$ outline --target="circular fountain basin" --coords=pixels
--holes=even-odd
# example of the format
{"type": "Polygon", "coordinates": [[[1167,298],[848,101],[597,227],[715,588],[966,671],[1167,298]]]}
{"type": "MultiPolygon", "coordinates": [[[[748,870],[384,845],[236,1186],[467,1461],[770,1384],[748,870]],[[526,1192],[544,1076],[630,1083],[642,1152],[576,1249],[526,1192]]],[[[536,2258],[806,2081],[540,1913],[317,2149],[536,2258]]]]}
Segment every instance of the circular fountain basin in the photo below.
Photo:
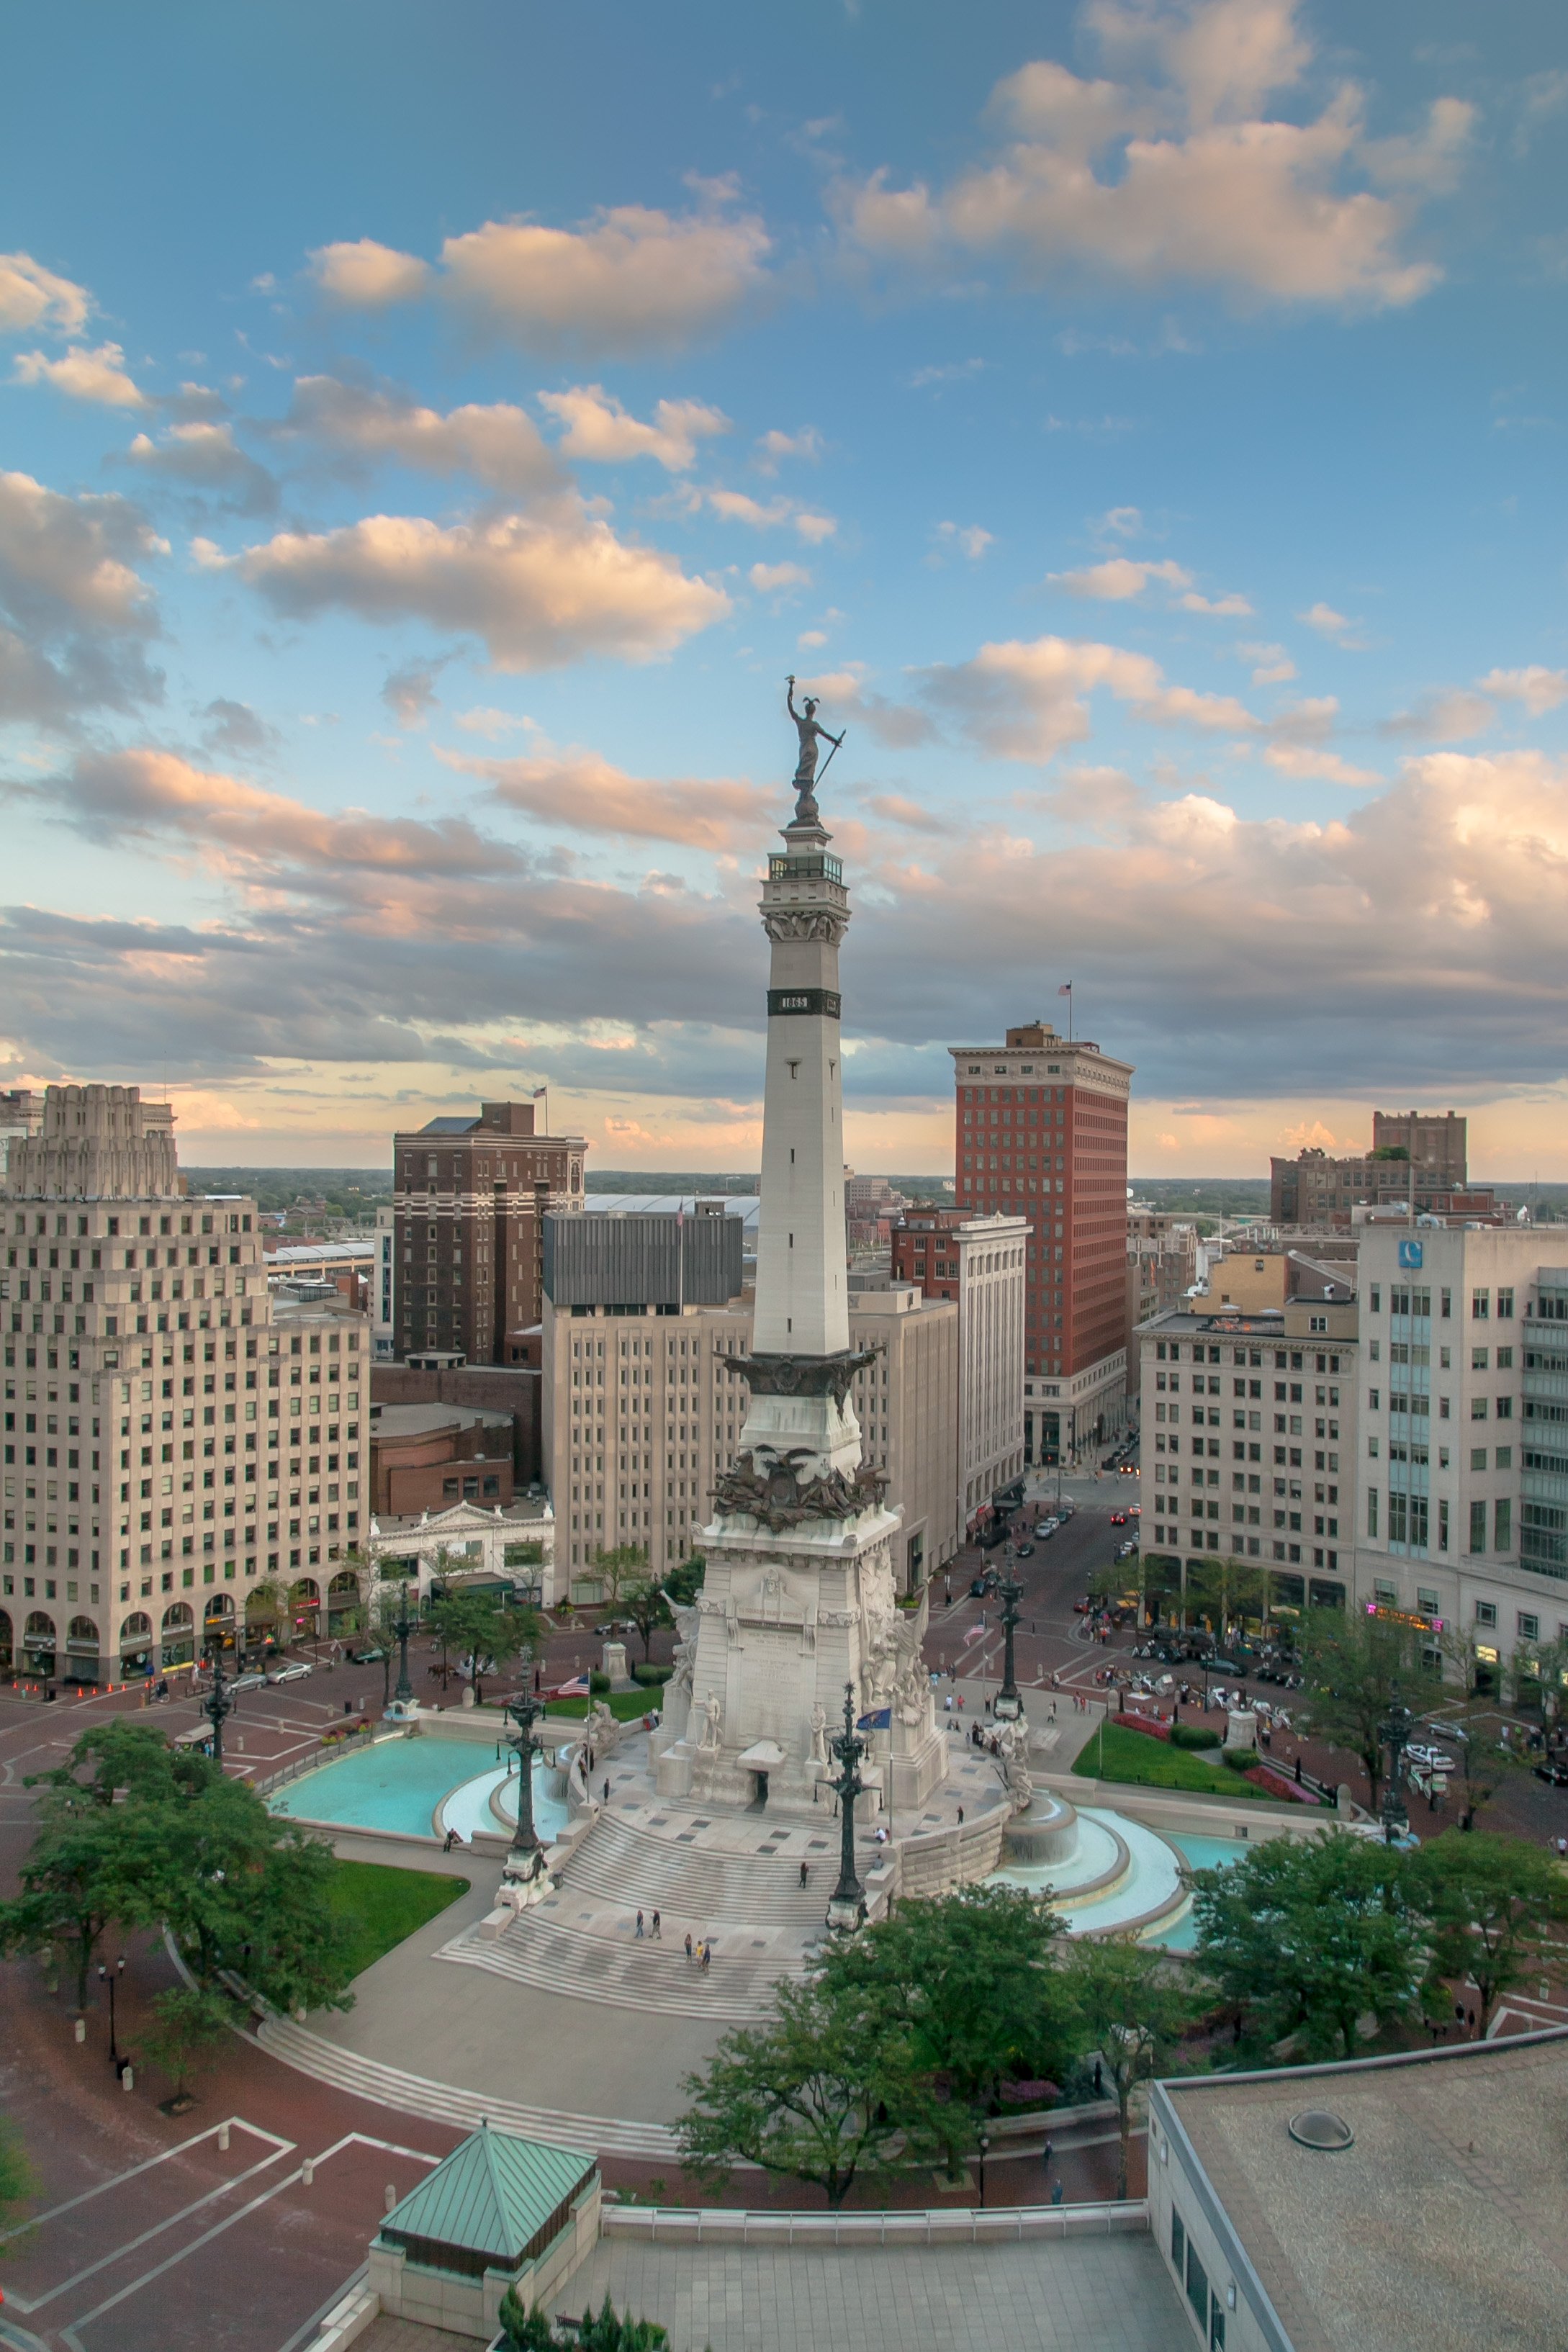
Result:
{"type": "MultiPolygon", "coordinates": [[[[1157,1831],[1107,1809],[1085,1807],[1076,1811],[1076,1838],[1072,1850],[1047,1860],[1026,1860],[1013,1852],[992,1876],[992,1882],[1015,1885],[1049,1898],[1072,1935],[1131,1932],[1152,1940],[1186,1913],[1190,1899],[1182,1880],[1183,1854],[1157,1831]]],[[[1042,1824],[1047,1836],[1065,1831],[1067,1824],[1042,1824]]],[[[1006,1840],[1012,1849],[1012,1827],[1006,1840]]]]}
{"type": "MultiPolygon", "coordinates": [[[[517,1773],[503,1767],[483,1772],[453,1790],[438,1809],[436,1826],[439,1834],[454,1830],[468,1842],[478,1832],[492,1835],[511,1831],[516,1825],[518,1809],[517,1773]]],[[[554,1775],[552,1769],[542,1757],[534,1759],[532,1801],[535,1825],[542,1842],[549,1844],[567,1823],[566,1804],[550,1792],[554,1775]]]]}
{"type": "Polygon", "coordinates": [[[1008,1861],[1031,1865],[1065,1861],[1076,1852],[1079,1832],[1079,1810],[1065,1800],[1043,1791],[1035,1791],[1026,1811],[1011,1818],[1005,1832],[1004,1846],[1008,1861]]]}

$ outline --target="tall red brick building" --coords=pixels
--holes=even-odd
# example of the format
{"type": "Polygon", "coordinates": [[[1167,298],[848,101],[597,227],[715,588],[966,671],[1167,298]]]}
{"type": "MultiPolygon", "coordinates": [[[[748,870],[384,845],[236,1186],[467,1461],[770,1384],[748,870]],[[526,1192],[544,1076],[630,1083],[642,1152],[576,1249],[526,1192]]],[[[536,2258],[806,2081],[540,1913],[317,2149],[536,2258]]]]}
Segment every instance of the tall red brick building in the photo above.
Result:
{"type": "Polygon", "coordinates": [[[966,1214],[1006,1213],[1027,1217],[1026,1340],[1026,1451],[1033,1461],[1049,1460],[1096,1444],[1124,1423],[1127,1357],[1127,1131],[1132,1066],[1113,1059],[1091,1041],[1063,1039],[1049,1024],[1038,1022],[1006,1031],[1004,1046],[951,1047],[955,1071],[955,1206],[966,1214]]]}
{"type": "Polygon", "coordinates": [[[584,1138],[536,1133],[533,1103],[482,1103],[479,1116],[437,1118],[421,1129],[395,1135],[395,1271],[394,1345],[395,1355],[459,1353],[471,1364],[507,1364],[531,1361],[525,1335],[542,1322],[543,1221],[546,1212],[583,1208],[584,1138]]]}

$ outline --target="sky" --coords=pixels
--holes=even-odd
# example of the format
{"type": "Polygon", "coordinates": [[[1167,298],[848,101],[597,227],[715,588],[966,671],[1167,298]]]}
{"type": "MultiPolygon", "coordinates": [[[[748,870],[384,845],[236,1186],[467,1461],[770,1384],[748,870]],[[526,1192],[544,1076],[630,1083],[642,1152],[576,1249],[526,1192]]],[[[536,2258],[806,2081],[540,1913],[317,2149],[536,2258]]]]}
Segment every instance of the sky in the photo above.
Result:
{"type": "Polygon", "coordinates": [[[1373,1107],[1468,1111],[1473,1172],[1567,1178],[1568,622],[1563,604],[1568,16],[1537,0],[966,2],[801,0],[786,10],[510,0],[137,9],[66,4],[12,18],[0,213],[0,1087],[105,1078],[171,1092],[188,1163],[385,1165],[394,1129],[547,1085],[553,1127],[587,1135],[599,1167],[747,1169],[759,1163],[765,977],[756,877],[791,804],[790,672],[844,739],[821,794],[855,907],[843,960],[847,1149],[863,1170],[950,1170],[952,1046],[1074,1006],[1078,1032],[1134,1065],[1131,1164],[1141,1175],[1264,1173],[1269,1152],[1365,1143],[1373,1107]]]}

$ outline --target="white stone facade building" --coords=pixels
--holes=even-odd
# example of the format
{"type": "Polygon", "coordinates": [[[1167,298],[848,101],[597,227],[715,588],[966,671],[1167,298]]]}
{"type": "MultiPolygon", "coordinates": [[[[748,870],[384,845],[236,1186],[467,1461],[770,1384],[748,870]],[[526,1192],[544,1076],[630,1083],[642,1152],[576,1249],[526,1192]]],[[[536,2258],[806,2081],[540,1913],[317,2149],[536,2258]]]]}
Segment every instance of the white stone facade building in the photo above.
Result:
{"type": "Polygon", "coordinates": [[[968,1530],[994,1491],[1017,1477],[1023,1470],[1026,1259],[1031,1227],[1027,1217],[1002,1213],[974,1217],[948,1236],[950,1257],[955,1247],[960,1260],[959,1503],[963,1527],[968,1530]]]}
{"type": "Polygon", "coordinates": [[[210,1640],[242,1645],[248,1596],[275,1580],[288,1591],[293,1627],[325,1625],[334,1577],[368,1527],[369,1323],[343,1304],[288,1304],[269,1298],[253,1201],[192,1199],[181,1188],[168,1106],[142,1103],[134,1087],[49,1087],[39,1132],[14,1142],[0,1196],[0,1346],[4,1358],[3,1524],[0,1528],[0,1638],[20,1672],[100,1684],[155,1666],[184,1664],[210,1640]]]}

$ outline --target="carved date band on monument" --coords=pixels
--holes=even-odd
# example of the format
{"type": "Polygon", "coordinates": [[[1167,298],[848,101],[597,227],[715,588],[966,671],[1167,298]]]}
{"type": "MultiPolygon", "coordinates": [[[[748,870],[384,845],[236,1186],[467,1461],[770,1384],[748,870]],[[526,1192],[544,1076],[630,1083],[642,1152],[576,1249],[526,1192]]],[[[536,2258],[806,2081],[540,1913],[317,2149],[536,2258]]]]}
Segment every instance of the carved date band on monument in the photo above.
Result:
{"type": "Polygon", "coordinates": [[[842,998],[839,992],[812,988],[795,990],[770,989],[767,992],[767,1011],[770,1017],[780,1015],[803,1015],[841,1021],[842,998]]]}

